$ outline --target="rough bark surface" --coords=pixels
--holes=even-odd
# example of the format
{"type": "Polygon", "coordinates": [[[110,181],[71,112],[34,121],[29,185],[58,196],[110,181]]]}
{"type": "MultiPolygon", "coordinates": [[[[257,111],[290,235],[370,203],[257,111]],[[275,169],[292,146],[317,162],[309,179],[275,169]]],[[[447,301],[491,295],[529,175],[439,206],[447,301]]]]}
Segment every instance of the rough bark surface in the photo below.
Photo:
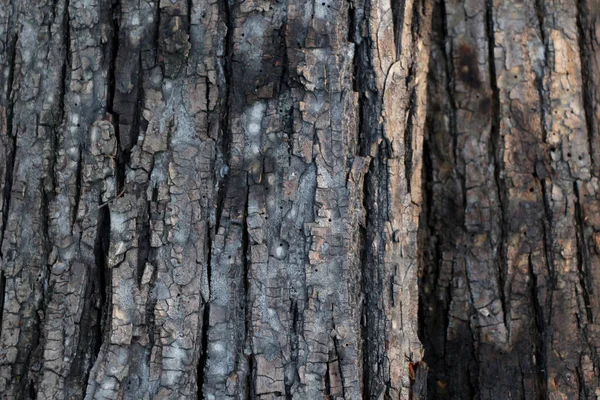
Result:
{"type": "Polygon", "coordinates": [[[424,153],[426,196],[423,226],[424,243],[421,288],[420,336],[425,348],[425,359],[429,366],[429,392],[434,398],[521,399],[595,399],[600,397],[600,306],[598,299],[600,268],[598,137],[598,30],[600,3],[593,0],[552,0],[518,1],[487,0],[461,1],[448,0],[435,2],[429,83],[428,123],[424,153]]]}
{"type": "Polygon", "coordinates": [[[305,3],[288,0],[120,0],[0,0],[0,212],[1,266],[0,397],[4,399],[216,399],[425,398],[427,369],[418,335],[418,231],[422,200],[422,162],[432,4],[425,0],[325,0],[305,3]]]}
{"type": "Polygon", "coordinates": [[[0,399],[404,399],[599,399],[600,391],[600,0],[194,0],[0,0],[0,399]]]}

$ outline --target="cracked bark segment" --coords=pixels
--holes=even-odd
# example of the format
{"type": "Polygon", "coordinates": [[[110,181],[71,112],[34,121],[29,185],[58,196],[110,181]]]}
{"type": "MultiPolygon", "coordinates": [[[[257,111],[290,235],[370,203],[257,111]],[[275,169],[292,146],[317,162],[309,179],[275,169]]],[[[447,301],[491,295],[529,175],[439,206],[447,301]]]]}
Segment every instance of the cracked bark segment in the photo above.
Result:
{"type": "Polygon", "coordinates": [[[421,335],[426,351],[426,360],[430,366],[431,393],[442,398],[457,397],[473,397],[474,387],[470,384],[476,367],[469,319],[471,311],[470,298],[465,286],[466,276],[464,250],[465,246],[463,188],[456,166],[458,158],[453,104],[449,95],[449,82],[451,78],[450,61],[446,56],[446,36],[442,26],[445,14],[444,3],[440,1],[434,6],[429,84],[428,89],[428,126],[425,144],[426,154],[425,170],[426,186],[426,209],[427,221],[423,276],[420,285],[421,305],[424,310],[421,335]]]}
{"type": "MultiPolygon", "coordinates": [[[[11,172],[14,157],[13,153],[15,140],[11,131],[13,110],[12,101],[12,92],[14,78],[15,56],[15,48],[17,28],[15,22],[18,15],[18,8],[9,0],[3,0],[0,4],[2,10],[0,12],[0,66],[2,73],[0,77],[0,141],[1,145],[0,158],[0,189],[1,193],[0,202],[0,212],[2,217],[0,220],[0,235],[4,234],[4,224],[7,217],[8,204],[8,200],[10,193],[10,184],[12,181],[11,172]]],[[[2,287],[4,287],[4,277],[2,277],[2,287]]]]}
{"type": "Polygon", "coordinates": [[[50,268],[49,286],[50,290],[46,311],[47,317],[43,333],[49,344],[44,348],[43,379],[38,394],[38,398],[53,398],[57,396],[84,396],[85,383],[96,354],[87,350],[100,345],[103,262],[97,258],[97,252],[102,240],[105,211],[99,206],[116,196],[115,159],[117,152],[117,139],[113,118],[107,111],[105,98],[109,83],[107,79],[112,48],[103,46],[110,38],[110,4],[106,2],[94,2],[84,9],[84,3],[70,2],[65,5],[64,29],[68,31],[65,46],[70,63],[65,70],[64,116],[61,128],[57,133],[53,175],[55,186],[55,195],[50,206],[51,218],[49,226],[53,248],[48,261],[50,268]]]}
{"type": "MultiPolygon", "coordinates": [[[[91,376],[87,397],[94,398],[118,396],[133,397],[141,395],[150,398],[191,398],[197,395],[202,337],[204,305],[208,299],[207,266],[209,262],[209,237],[214,221],[216,140],[219,134],[219,109],[216,96],[223,79],[219,74],[218,52],[220,43],[203,43],[198,40],[199,28],[189,21],[197,21],[198,9],[211,5],[203,3],[194,4],[195,10],[190,9],[187,2],[161,2],[145,8],[131,11],[132,19],[122,17],[131,33],[136,28],[136,14],[148,24],[142,29],[157,38],[156,47],[142,48],[140,65],[143,102],[137,117],[140,121],[131,125],[140,129],[137,140],[132,139],[130,160],[125,167],[123,196],[110,203],[111,232],[107,258],[112,283],[110,329],[91,376]]],[[[220,20],[214,15],[209,24],[216,26],[220,20]]],[[[137,51],[125,47],[124,52],[137,51]]]]}
{"type": "Polygon", "coordinates": [[[62,34],[65,6],[62,2],[55,3],[37,2],[33,4],[23,4],[18,19],[11,19],[5,27],[20,33],[11,39],[12,33],[6,31],[6,37],[11,43],[6,42],[7,51],[11,46],[14,50],[6,54],[13,55],[14,70],[4,75],[12,82],[5,82],[8,87],[11,105],[10,120],[2,120],[4,134],[13,138],[15,146],[12,150],[10,171],[6,170],[12,176],[4,181],[12,184],[4,188],[10,193],[10,206],[6,221],[2,246],[2,266],[6,292],[1,294],[4,298],[1,341],[3,350],[0,372],[0,390],[10,398],[20,398],[30,391],[39,390],[43,372],[44,324],[48,317],[47,312],[44,308],[46,291],[51,279],[47,264],[51,248],[49,231],[53,217],[50,204],[55,196],[53,180],[54,136],[58,134],[62,116],[60,109],[63,92],[62,86],[64,58],[64,46],[62,34]]]}
{"type": "MultiPolygon", "coordinates": [[[[361,140],[372,135],[361,121],[367,94],[358,88],[356,70],[374,68],[356,47],[366,45],[366,4],[341,1],[317,2],[304,7],[291,2],[165,1],[61,1],[26,4],[17,12],[16,1],[0,11],[0,30],[3,46],[2,140],[3,216],[3,254],[0,287],[5,285],[2,338],[17,328],[19,349],[8,346],[9,360],[0,366],[0,377],[11,396],[110,398],[282,398],[360,398],[365,390],[363,307],[365,292],[383,289],[363,285],[365,232],[368,222],[365,191],[368,182],[380,184],[395,199],[388,204],[395,249],[381,256],[382,263],[416,259],[416,223],[420,202],[422,124],[427,53],[428,11],[424,3],[380,6],[383,30],[373,35],[368,52],[384,51],[377,67],[376,120],[392,151],[384,178],[366,177],[377,151],[364,151],[361,140]],[[42,272],[33,286],[19,279],[18,273],[34,274],[42,272]],[[387,178],[401,175],[399,190],[387,178]],[[19,319],[8,312],[21,306],[19,319]],[[30,203],[36,210],[24,212],[30,203]]],[[[402,330],[393,324],[382,330],[381,353],[390,352],[388,387],[393,395],[403,385],[402,396],[422,397],[425,366],[411,373],[404,355],[406,346],[417,348],[414,290],[416,267],[407,274],[383,278],[403,304],[386,304],[387,320],[400,321],[402,330]]]]}
{"type": "Polygon", "coordinates": [[[582,284],[587,294],[587,325],[584,332],[590,350],[585,349],[582,358],[582,368],[581,377],[589,393],[598,395],[599,391],[594,389],[594,385],[598,386],[600,379],[597,374],[599,354],[600,350],[598,328],[600,313],[600,306],[598,293],[600,289],[600,273],[594,266],[600,262],[600,236],[598,232],[600,228],[597,187],[600,172],[598,168],[600,161],[598,157],[599,152],[598,122],[599,118],[597,101],[600,76],[598,54],[595,50],[598,42],[596,30],[600,13],[600,3],[594,0],[578,2],[579,49],[581,56],[582,88],[583,102],[585,109],[589,143],[591,179],[587,182],[578,182],[577,187],[578,199],[581,205],[578,224],[580,245],[578,249],[583,260],[581,264],[582,284]]]}
{"type": "MultiPolygon", "coordinates": [[[[458,120],[464,125],[458,105],[465,94],[458,93],[451,80],[462,81],[480,90],[482,79],[466,74],[473,69],[465,62],[463,68],[433,69],[438,90],[446,84],[449,90],[445,95],[431,91],[432,119],[431,146],[439,152],[432,152],[430,171],[434,183],[428,195],[449,197],[458,193],[465,205],[465,232],[454,237],[437,234],[430,242],[430,260],[434,260],[425,279],[423,298],[433,315],[425,318],[426,346],[436,352],[429,358],[434,370],[430,384],[441,398],[477,395],[483,398],[548,396],[552,398],[593,397],[598,378],[593,369],[593,360],[597,351],[593,340],[594,278],[589,267],[592,263],[594,196],[589,131],[593,126],[590,103],[585,107],[579,51],[586,55],[586,36],[578,43],[578,35],[590,28],[589,19],[578,16],[576,4],[550,1],[523,3],[493,1],[486,4],[486,13],[490,68],[481,72],[490,76],[491,97],[487,100],[477,93],[480,113],[491,112],[491,148],[483,156],[482,167],[494,169],[499,201],[492,205],[492,223],[500,227],[494,237],[495,249],[484,249],[483,256],[494,258],[494,268],[498,269],[498,294],[489,299],[502,305],[507,333],[502,352],[490,351],[489,346],[502,343],[495,339],[487,345],[472,322],[467,327],[465,318],[481,318],[471,284],[469,297],[456,287],[462,280],[461,246],[476,246],[477,237],[464,238],[469,229],[467,207],[477,195],[453,188],[463,179],[459,172],[469,153],[460,152],[460,138],[452,155],[442,150],[443,142],[458,120]],[[473,343],[468,355],[455,359],[449,354],[454,342],[473,343]],[[479,368],[478,376],[471,373],[468,385],[451,385],[455,378],[464,380],[470,371],[479,368]],[[440,108],[446,108],[451,116],[449,124],[438,115],[440,108]],[[445,314],[449,320],[436,322],[431,318],[436,314],[445,314]],[[425,297],[435,285],[435,299],[425,297]],[[464,304],[459,314],[455,305],[464,304]]],[[[443,211],[444,198],[432,197],[430,220],[440,233],[457,220],[452,210],[443,211]]],[[[472,2],[457,9],[468,13],[470,22],[477,17],[477,5],[472,2]]],[[[451,22],[453,15],[445,1],[446,18],[451,22]]],[[[450,29],[446,34],[452,41],[453,34],[450,29]]]]}
{"type": "MultiPolygon", "coordinates": [[[[373,71],[364,71],[369,80],[364,84],[366,109],[364,138],[367,146],[362,149],[373,158],[368,174],[367,189],[368,218],[366,240],[368,244],[365,274],[367,337],[372,338],[366,345],[366,390],[370,397],[388,396],[409,399],[414,381],[408,374],[409,359],[420,360],[423,355],[421,345],[417,337],[417,326],[414,322],[418,309],[418,286],[409,283],[417,280],[418,246],[417,233],[421,208],[421,181],[422,147],[426,97],[425,84],[428,68],[428,52],[421,52],[427,47],[431,18],[431,5],[426,2],[408,1],[398,5],[385,1],[371,3],[370,13],[367,17],[368,41],[372,47],[367,49],[365,57],[372,57],[373,71]]],[[[368,65],[370,60],[363,58],[362,62],[368,65]]]]}
{"type": "Polygon", "coordinates": [[[569,398],[583,393],[592,396],[598,383],[589,380],[590,366],[584,361],[591,356],[582,327],[591,323],[588,285],[585,271],[586,257],[582,247],[581,223],[580,219],[582,202],[579,189],[585,181],[590,181],[591,160],[582,93],[581,61],[579,56],[577,4],[548,1],[541,6],[542,19],[541,24],[547,53],[547,60],[543,84],[544,126],[550,151],[552,177],[546,179],[546,200],[548,204],[552,231],[549,252],[556,280],[552,295],[552,305],[556,304],[550,312],[552,335],[547,344],[547,382],[549,395],[559,398],[569,398]],[[573,337],[577,339],[575,343],[568,341],[573,337]]]}

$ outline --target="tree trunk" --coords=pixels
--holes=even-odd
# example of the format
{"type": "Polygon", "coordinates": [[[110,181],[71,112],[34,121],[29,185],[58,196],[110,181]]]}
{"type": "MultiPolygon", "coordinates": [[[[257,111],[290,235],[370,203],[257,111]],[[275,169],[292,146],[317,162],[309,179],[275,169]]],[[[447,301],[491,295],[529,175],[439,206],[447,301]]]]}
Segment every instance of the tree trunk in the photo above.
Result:
{"type": "Polygon", "coordinates": [[[596,399],[600,394],[600,192],[600,39],[600,0],[319,0],[313,3],[290,0],[0,0],[0,399],[468,399],[596,399]]]}

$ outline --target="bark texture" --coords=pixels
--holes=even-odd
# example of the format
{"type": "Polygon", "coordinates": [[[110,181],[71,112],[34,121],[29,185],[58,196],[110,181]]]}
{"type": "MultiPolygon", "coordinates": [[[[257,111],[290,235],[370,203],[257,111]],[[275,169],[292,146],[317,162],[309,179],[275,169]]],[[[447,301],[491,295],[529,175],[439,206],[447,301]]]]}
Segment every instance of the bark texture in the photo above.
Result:
{"type": "Polygon", "coordinates": [[[156,0],[0,0],[0,399],[377,399],[599,399],[600,391],[600,0],[156,0]]]}
{"type": "Polygon", "coordinates": [[[425,398],[427,369],[418,335],[418,231],[422,200],[422,162],[432,4],[425,0],[327,0],[312,2],[253,0],[0,0],[0,94],[1,276],[0,391],[2,399],[216,399],[425,398]]]}
{"type": "Polygon", "coordinates": [[[595,399],[600,397],[600,307],[598,296],[600,289],[599,179],[598,92],[600,85],[597,54],[600,2],[592,0],[480,1],[445,1],[435,2],[430,70],[428,127],[425,148],[426,209],[423,233],[425,240],[421,296],[421,336],[429,369],[431,395],[437,398],[518,399],[595,399]]]}

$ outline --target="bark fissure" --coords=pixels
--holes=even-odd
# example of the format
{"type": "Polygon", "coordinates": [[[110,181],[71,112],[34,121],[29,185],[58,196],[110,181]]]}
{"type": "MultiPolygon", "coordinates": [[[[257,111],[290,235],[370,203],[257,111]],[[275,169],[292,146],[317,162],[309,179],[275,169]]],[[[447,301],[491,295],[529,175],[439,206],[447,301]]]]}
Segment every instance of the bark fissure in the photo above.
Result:
{"type": "Polygon", "coordinates": [[[0,260],[4,255],[2,249],[2,244],[4,239],[8,216],[13,183],[13,174],[17,144],[17,138],[13,130],[13,111],[14,107],[13,92],[14,77],[16,65],[16,46],[18,38],[16,33],[8,45],[7,53],[8,55],[8,70],[6,88],[6,114],[5,118],[6,124],[6,138],[8,142],[5,151],[7,152],[6,157],[4,190],[2,194],[3,198],[2,207],[3,205],[2,216],[2,230],[0,233],[0,260]]]}
{"type": "Polygon", "coordinates": [[[493,0],[487,0],[486,7],[486,31],[488,47],[488,60],[492,102],[492,107],[490,145],[490,152],[489,156],[494,166],[494,181],[499,200],[500,228],[500,236],[496,245],[494,261],[498,272],[499,297],[501,301],[503,313],[503,322],[507,330],[510,338],[510,324],[508,320],[510,312],[510,304],[506,298],[506,270],[507,262],[505,254],[505,244],[508,228],[506,213],[508,203],[506,186],[501,176],[501,172],[505,170],[502,160],[502,156],[501,149],[504,149],[504,142],[500,132],[500,122],[501,117],[500,108],[500,96],[497,81],[497,76],[495,60],[495,51],[496,45],[494,29],[493,0]]]}
{"type": "MultiPolygon", "coordinates": [[[[593,49],[585,45],[588,37],[584,29],[584,25],[583,18],[590,19],[590,16],[582,16],[586,13],[585,6],[588,0],[577,0],[577,18],[576,25],[578,29],[578,35],[579,53],[581,65],[582,81],[582,96],[587,130],[587,134],[591,166],[592,171],[596,174],[596,169],[594,153],[594,145],[597,122],[594,115],[594,99],[593,95],[594,91],[593,68],[591,59],[592,55],[586,52],[593,49]]],[[[595,33],[589,32],[590,36],[595,33]]]]}
{"type": "Polygon", "coordinates": [[[582,296],[584,303],[586,322],[588,324],[594,324],[594,320],[590,298],[590,294],[593,294],[593,289],[589,286],[591,282],[591,267],[589,264],[589,258],[587,254],[587,248],[585,244],[584,224],[581,207],[582,196],[580,195],[579,184],[577,181],[573,181],[573,190],[575,194],[576,201],[575,208],[575,219],[577,232],[576,235],[577,257],[577,266],[580,286],[582,291],[582,296]]]}

